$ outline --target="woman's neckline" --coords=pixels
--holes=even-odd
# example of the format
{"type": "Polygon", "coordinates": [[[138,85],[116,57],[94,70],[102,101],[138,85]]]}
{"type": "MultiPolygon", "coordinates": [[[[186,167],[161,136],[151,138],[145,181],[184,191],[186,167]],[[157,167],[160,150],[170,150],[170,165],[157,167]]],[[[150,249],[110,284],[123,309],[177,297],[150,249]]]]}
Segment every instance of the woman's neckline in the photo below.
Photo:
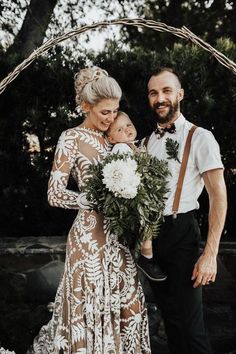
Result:
{"type": "Polygon", "coordinates": [[[91,128],[82,126],[78,126],[78,130],[79,129],[83,131],[86,131],[100,137],[104,137],[104,132],[91,128]]]}

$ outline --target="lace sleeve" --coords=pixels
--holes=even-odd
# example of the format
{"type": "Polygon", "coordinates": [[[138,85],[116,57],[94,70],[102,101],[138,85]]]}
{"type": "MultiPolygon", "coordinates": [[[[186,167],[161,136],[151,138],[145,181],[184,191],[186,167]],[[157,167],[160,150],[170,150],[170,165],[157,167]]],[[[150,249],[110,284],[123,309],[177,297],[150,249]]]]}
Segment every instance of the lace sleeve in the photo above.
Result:
{"type": "Polygon", "coordinates": [[[74,129],[68,129],[62,133],[57,144],[52,168],[48,185],[48,201],[51,206],[60,207],[70,209],[79,209],[80,207],[79,199],[80,193],[67,189],[67,186],[71,170],[75,162],[78,151],[78,147],[79,143],[78,134],[74,129]]]}

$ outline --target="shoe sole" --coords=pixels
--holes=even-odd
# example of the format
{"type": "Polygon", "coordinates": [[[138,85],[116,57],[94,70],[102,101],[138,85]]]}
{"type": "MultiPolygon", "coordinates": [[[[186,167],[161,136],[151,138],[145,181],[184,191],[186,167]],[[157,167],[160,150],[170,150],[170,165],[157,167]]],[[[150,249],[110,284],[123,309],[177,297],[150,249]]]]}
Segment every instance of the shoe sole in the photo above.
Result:
{"type": "Polygon", "coordinates": [[[148,279],[153,281],[158,282],[165,281],[167,278],[167,276],[164,277],[159,279],[153,278],[147,273],[137,264],[137,268],[145,274],[148,279]]]}

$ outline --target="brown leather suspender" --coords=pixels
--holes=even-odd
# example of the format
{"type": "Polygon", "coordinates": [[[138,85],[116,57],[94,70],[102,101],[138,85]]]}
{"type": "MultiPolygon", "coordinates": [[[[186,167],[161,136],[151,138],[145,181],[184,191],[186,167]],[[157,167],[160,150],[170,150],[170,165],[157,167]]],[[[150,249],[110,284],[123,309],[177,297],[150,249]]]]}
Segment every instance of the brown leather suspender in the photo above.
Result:
{"type": "Polygon", "coordinates": [[[173,218],[176,218],[179,206],[180,198],[182,190],[183,183],[187,165],[188,160],[190,151],[191,143],[192,136],[197,127],[198,126],[193,125],[190,130],[188,134],[184,149],[182,162],[181,164],[180,171],[179,175],[176,189],[173,203],[172,210],[173,214],[173,218]]]}
{"type": "MultiPolygon", "coordinates": [[[[172,208],[173,216],[173,218],[176,218],[179,207],[179,205],[182,189],[185,174],[188,160],[190,151],[192,136],[197,127],[198,126],[193,125],[189,131],[185,145],[184,149],[182,162],[181,165],[176,189],[172,208]]],[[[143,146],[147,147],[149,139],[149,136],[144,139],[144,141],[143,146]]]]}
{"type": "Polygon", "coordinates": [[[138,151],[138,150],[134,144],[132,143],[126,143],[134,152],[135,153],[139,152],[138,151]]]}

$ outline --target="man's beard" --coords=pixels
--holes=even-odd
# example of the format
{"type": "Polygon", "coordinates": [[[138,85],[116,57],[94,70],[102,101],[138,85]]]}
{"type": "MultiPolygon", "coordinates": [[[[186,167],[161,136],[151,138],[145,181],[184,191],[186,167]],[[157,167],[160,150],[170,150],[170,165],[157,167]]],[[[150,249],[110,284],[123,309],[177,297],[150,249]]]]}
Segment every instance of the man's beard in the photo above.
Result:
{"type": "Polygon", "coordinates": [[[163,124],[169,123],[175,116],[175,115],[179,108],[179,101],[176,99],[173,103],[173,104],[170,102],[161,103],[157,103],[153,105],[152,109],[154,113],[158,123],[163,124]],[[161,115],[155,110],[159,108],[159,106],[163,106],[163,104],[167,107],[169,107],[169,109],[168,113],[164,116],[161,115]]]}

